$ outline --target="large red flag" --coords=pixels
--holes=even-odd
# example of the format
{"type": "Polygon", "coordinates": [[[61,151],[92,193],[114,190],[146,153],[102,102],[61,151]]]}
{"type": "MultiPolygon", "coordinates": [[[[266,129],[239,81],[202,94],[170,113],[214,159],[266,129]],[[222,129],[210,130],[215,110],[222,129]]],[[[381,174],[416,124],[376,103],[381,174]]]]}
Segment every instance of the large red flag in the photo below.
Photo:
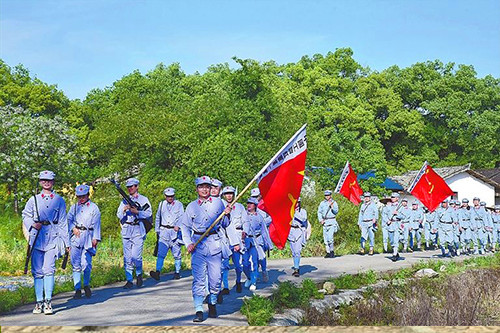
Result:
{"type": "Polygon", "coordinates": [[[281,250],[285,245],[290,231],[291,223],[293,219],[296,204],[300,194],[304,175],[307,150],[306,133],[306,125],[304,125],[296,133],[268,163],[257,176],[257,181],[262,197],[261,205],[265,206],[265,211],[271,216],[272,220],[270,227],[270,236],[274,244],[281,250]]]}
{"type": "Polygon", "coordinates": [[[352,168],[349,162],[347,161],[335,190],[336,193],[340,193],[350,201],[356,205],[358,205],[361,201],[360,196],[364,193],[358,182],[357,177],[352,168]]]}
{"type": "Polygon", "coordinates": [[[411,194],[421,201],[423,205],[431,211],[434,211],[444,199],[454,194],[444,179],[437,174],[426,161],[422,167],[414,180],[408,189],[411,194]]]}

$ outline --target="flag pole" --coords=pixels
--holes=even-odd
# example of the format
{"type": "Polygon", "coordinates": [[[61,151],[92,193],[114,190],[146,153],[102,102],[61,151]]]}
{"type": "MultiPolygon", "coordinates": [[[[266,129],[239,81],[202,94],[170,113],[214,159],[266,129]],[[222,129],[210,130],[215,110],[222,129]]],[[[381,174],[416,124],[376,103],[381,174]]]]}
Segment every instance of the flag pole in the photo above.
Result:
{"type": "MultiPolygon", "coordinates": [[[[308,124],[304,124],[282,147],[269,161],[252,179],[245,187],[227,207],[232,207],[242,196],[261,175],[270,165],[282,152],[288,145],[308,124]]],[[[200,237],[195,243],[194,245],[193,252],[196,247],[209,233],[225,215],[223,211],[212,224],[207,229],[200,237]]]]}
{"type": "Polygon", "coordinates": [[[334,192],[337,193],[339,193],[341,187],[341,183],[343,186],[343,178],[345,182],[346,175],[344,176],[346,169],[348,171],[349,162],[347,161],[346,160],[346,164],[341,173],[341,178],[340,176],[339,181],[334,192]]]}
{"type": "Polygon", "coordinates": [[[411,192],[420,178],[426,168],[428,164],[428,163],[426,160],[423,165],[419,171],[416,175],[409,187],[408,186],[407,192],[411,194],[411,192]]]}

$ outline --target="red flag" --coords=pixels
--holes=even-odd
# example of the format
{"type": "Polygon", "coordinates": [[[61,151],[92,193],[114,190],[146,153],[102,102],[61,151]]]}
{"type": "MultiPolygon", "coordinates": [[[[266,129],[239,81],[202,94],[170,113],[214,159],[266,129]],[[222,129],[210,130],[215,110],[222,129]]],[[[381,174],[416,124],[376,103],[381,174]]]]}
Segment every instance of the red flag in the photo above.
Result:
{"type": "Polygon", "coordinates": [[[268,163],[257,176],[257,182],[263,199],[259,205],[264,206],[264,210],[271,216],[272,220],[270,227],[270,235],[271,239],[276,246],[281,249],[285,246],[290,230],[291,223],[293,219],[296,204],[300,194],[304,175],[307,150],[306,137],[306,124],[299,130],[268,163]]]}
{"type": "Polygon", "coordinates": [[[357,177],[352,168],[349,162],[347,161],[345,166],[343,170],[337,186],[335,190],[336,193],[340,193],[350,201],[356,205],[358,205],[361,201],[360,196],[364,193],[358,182],[357,177]]]}
{"type": "Polygon", "coordinates": [[[423,205],[431,211],[434,211],[444,199],[454,194],[444,179],[437,174],[426,161],[422,167],[408,190],[411,194],[421,201],[423,205]]]}

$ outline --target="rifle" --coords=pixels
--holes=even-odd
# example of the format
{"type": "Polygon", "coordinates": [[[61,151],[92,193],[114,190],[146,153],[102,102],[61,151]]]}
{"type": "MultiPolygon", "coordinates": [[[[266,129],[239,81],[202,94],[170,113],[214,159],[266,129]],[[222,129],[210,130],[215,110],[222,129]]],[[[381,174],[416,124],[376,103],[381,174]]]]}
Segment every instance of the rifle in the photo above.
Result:
{"type": "MultiPolygon", "coordinates": [[[[157,257],[158,256],[159,238],[159,232],[157,232],[157,237],[155,246],[153,254],[153,256],[157,257]]],[[[159,211],[160,217],[159,222],[160,226],[162,222],[161,212],[163,203],[163,200],[160,205],[159,211]]]]}
{"type": "MultiPolygon", "coordinates": [[[[27,274],[29,263],[32,256],[32,251],[34,246],[35,246],[38,236],[40,232],[40,229],[37,229],[37,231],[32,245],[30,245],[28,236],[28,243],[26,256],[24,270],[24,274],[27,274]]],[[[38,208],[37,204],[36,193],[34,195],[35,207],[37,215],[37,222],[40,220],[38,208]]]]}
{"type": "Polygon", "coordinates": [[[69,255],[69,251],[67,250],[66,249],[62,264],[61,268],[64,270],[65,269],[66,269],[67,264],[69,255]]]}
{"type": "MultiPolygon", "coordinates": [[[[138,203],[132,200],[129,195],[125,193],[118,182],[117,182],[113,179],[109,180],[114,184],[117,190],[122,197],[125,203],[131,207],[135,207],[138,211],[144,211],[151,207],[147,203],[143,206],[142,206],[138,203]]],[[[147,233],[151,230],[152,226],[152,222],[150,220],[146,219],[137,219],[141,222],[142,222],[145,228],[146,233],[147,233]]]]}

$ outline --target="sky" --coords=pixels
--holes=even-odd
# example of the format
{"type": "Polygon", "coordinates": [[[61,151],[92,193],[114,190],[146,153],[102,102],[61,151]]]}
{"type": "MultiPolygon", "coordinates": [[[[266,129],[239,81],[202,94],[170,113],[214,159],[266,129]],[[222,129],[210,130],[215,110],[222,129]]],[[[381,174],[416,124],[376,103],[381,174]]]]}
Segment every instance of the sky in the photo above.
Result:
{"type": "Polygon", "coordinates": [[[209,66],[228,62],[232,68],[238,68],[232,57],[262,61],[273,60],[280,64],[296,62],[304,55],[325,54],[338,48],[349,47],[354,51],[354,59],[363,66],[379,71],[393,65],[406,67],[418,62],[438,59],[446,63],[473,65],[480,78],[490,74],[500,79],[500,0],[354,0],[264,1],[114,0],[0,0],[0,58],[10,66],[22,64],[29,69],[32,75],[49,84],[55,84],[71,99],[83,99],[91,89],[109,87],[116,81],[135,70],[146,73],[160,63],[169,64],[177,62],[187,75],[196,72],[204,73],[209,66]]]}

